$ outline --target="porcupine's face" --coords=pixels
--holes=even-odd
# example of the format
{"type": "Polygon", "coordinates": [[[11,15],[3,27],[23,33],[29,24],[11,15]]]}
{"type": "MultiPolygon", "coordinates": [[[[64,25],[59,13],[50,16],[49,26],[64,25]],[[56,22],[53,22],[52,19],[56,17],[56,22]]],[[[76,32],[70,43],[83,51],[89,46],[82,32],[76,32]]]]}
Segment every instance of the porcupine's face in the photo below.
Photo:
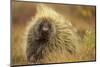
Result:
{"type": "Polygon", "coordinates": [[[39,40],[44,41],[48,41],[48,38],[49,40],[51,33],[52,35],[51,31],[52,33],[52,26],[50,22],[46,20],[42,20],[38,26],[39,39],[39,40]]]}

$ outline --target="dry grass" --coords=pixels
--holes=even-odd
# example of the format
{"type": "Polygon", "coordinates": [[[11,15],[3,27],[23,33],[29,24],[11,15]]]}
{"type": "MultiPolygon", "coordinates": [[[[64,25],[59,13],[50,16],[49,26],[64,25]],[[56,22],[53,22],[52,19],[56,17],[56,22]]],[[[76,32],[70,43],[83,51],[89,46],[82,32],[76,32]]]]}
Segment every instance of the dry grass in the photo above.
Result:
{"type": "Polygon", "coordinates": [[[82,52],[83,51],[85,53],[82,53],[83,57],[82,55],[82,60],[96,60],[96,55],[95,57],[96,53],[95,55],[96,46],[96,42],[95,33],[94,31],[88,31],[90,30],[86,31],[83,39],[83,46],[84,44],[82,52]]]}

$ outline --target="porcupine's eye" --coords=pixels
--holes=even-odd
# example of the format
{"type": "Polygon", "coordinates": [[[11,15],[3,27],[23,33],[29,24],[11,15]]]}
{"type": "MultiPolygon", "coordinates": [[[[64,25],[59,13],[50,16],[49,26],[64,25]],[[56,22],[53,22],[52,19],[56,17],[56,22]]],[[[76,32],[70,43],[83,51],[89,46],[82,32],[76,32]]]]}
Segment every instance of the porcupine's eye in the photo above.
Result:
{"type": "Polygon", "coordinates": [[[40,39],[48,39],[50,35],[51,29],[51,24],[47,21],[42,21],[39,26],[39,29],[38,30],[40,34],[40,39]]]}

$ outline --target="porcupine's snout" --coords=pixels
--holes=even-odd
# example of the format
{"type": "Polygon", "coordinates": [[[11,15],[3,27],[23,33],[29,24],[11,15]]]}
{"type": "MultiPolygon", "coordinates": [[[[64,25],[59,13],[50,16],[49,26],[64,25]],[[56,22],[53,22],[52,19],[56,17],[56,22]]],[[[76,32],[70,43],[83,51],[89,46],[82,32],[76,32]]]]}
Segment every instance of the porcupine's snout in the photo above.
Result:
{"type": "Polygon", "coordinates": [[[50,36],[52,28],[51,29],[51,24],[47,21],[42,21],[39,25],[38,31],[40,35],[40,39],[43,40],[48,40],[50,36]]]}

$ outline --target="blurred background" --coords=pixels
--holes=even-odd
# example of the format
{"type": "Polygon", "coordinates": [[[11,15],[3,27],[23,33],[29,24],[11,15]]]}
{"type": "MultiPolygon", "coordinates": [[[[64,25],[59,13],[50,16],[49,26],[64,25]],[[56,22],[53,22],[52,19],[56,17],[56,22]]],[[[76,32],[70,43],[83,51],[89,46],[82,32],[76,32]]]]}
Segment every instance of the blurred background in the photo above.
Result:
{"type": "MultiPolygon", "coordinates": [[[[81,52],[82,50],[82,54],[79,54],[83,56],[81,56],[81,60],[84,61],[96,60],[95,52],[96,46],[95,40],[95,36],[96,30],[95,32],[96,24],[96,8],[95,6],[83,5],[85,6],[81,5],[74,5],[56,4],[44,3],[48,6],[52,8],[59,13],[64,16],[67,20],[71,21],[72,24],[78,31],[79,36],[81,37],[82,47],[81,52]]],[[[23,34],[24,36],[25,30],[25,29],[29,23],[29,22],[33,16],[33,19],[36,14],[36,5],[40,3],[30,2],[20,2],[12,0],[11,9],[12,7],[11,12],[11,18],[12,16],[11,20],[12,28],[11,27],[12,31],[12,56],[11,58],[12,64],[26,64],[27,62],[25,58],[25,52],[24,48],[25,48],[23,34]]]]}

